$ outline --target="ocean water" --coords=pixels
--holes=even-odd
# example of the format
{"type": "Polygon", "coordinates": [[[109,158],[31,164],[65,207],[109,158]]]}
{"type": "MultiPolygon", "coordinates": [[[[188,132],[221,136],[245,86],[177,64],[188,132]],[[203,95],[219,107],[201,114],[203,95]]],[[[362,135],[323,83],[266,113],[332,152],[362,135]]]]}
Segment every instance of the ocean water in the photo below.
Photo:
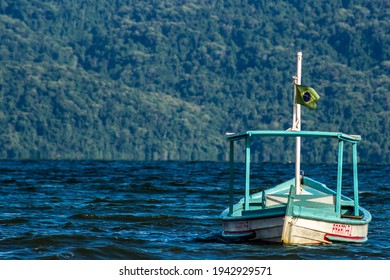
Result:
{"type": "MultiPolygon", "coordinates": [[[[301,246],[293,245],[265,244],[257,242],[230,243],[222,238],[219,215],[228,205],[229,165],[224,162],[139,162],[117,161],[0,161],[0,260],[68,259],[81,260],[133,260],[153,259],[160,260],[235,260],[261,259],[276,260],[336,260],[340,259],[361,260],[390,259],[390,174],[390,165],[359,164],[360,204],[372,213],[373,219],[369,227],[368,242],[361,244],[336,243],[328,245],[301,246]]],[[[294,168],[292,164],[261,163],[252,165],[253,172],[252,183],[254,189],[271,186],[293,177],[294,168]]],[[[336,165],[303,165],[306,175],[323,182],[329,182],[330,187],[335,181],[336,165]]],[[[244,194],[237,177],[236,201],[244,194]]],[[[345,194],[349,194],[350,180],[346,179],[345,194]]],[[[243,164],[236,166],[238,173],[243,174],[243,164]]],[[[346,169],[344,173],[348,175],[352,170],[346,169]]]]}

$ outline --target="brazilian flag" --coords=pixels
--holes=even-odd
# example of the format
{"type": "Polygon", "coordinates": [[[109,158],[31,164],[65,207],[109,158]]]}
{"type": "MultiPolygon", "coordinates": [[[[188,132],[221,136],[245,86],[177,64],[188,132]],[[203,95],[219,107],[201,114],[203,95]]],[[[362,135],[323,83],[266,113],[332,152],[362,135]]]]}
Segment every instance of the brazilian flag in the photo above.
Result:
{"type": "Polygon", "coordinates": [[[299,85],[295,85],[296,87],[296,92],[295,103],[303,105],[311,109],[312,110],[316,109],[318,100],[320,99],[320,97],[314,89],[310,87],[299,85]]]}

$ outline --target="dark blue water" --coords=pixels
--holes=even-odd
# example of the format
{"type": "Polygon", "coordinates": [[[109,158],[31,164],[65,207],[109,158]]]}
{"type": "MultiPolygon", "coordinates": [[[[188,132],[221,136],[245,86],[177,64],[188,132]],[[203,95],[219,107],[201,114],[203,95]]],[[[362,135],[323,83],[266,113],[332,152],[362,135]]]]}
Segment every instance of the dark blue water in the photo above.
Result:
{"type": "MultiPolygon", "coordinates": [[[[91,259],[117,260],[122,259],[175,259],[196,260],[215,259],[308,259],[312,260],[335,259],[390,259],[390,166],[378,165],[359,165],[360,203],[374,215],[369,228],[369,241],[363,244],[340,244],[305,246],[291,246],[254,243],[227,243],[221,236],[220,212],[228,206],[228,163],[212,162],[148,162],[104,161],[0,161],[0,259],[91,259]]],[[[253,164],[254,175],[252,182],[255,188],[261,184],[268,187],[290,178],[294,168],[291,164],[263,164],[253,164]]],[[[332,165],[303,166],[306,175],[324,182],[334,182],[336,166],[332,165]]],[[[237,201],[242,191],[237,189],[237,201]]],[[[236,168],[242,173],[242,165],[236,168]]],[[[352,183],[346,179],[346,185],[352,183]]],[[[345,194],[349,194],[346,186],[345,194]]]]}

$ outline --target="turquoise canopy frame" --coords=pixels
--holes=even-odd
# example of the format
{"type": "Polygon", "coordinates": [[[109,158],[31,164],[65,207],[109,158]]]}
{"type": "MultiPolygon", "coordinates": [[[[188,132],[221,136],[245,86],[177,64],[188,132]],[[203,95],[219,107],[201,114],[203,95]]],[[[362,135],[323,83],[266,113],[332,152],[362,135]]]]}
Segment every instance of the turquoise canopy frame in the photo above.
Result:
{"type": "Polygon", "coordinates": [[[304,131],[295,131],[291,130],[287,131],[282,131],[262,130],[260,131],[249,131],[238,133],[227,134],[227,137],[230,142],[230,152],[229,156],[230,166],[229,195],[229,216],[233,215],[234,193],[234,142],[245,138],[245,185],[244,206],[244,210],[249,210],[250,190],[250,167],[251,163],[250,159],[251,151],[250,146],[252,137],[293,137],[316,138],[329,138],[338,139],[338,158],[337,181],[335,212],[341,215],[342,179],[344,142],[352,144],[353,184],[354,197],[353,204],[355,217],[359,215],[358,183],[357,154],[357,143],[361,140],[361,136],[357,135],[350,135],[339,132],[304,131]]]}

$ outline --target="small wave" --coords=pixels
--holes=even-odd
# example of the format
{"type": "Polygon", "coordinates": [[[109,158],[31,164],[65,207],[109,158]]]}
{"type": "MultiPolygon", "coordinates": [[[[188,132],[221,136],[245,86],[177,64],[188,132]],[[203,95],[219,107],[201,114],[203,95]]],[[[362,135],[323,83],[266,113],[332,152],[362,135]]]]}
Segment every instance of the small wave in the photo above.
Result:
{"type": "Polygon", "coordinates": [[[193,241],[196,242],[203,243],[207,243],[233,244],[237,244],[248,243],[248,241],[246,240],[237,238],[237,239],[226,238],[222,236],[222,232],[218,232],[216,233],[210,233],[210,234],[199,237],[194,238],[193,241]]]}
{"type": "Polygon", "coordinates": [[[379,191],[389,191],[390,189],[390,185],[381,185],[378,187],[379,191]]]}
{"type": "Polygon", "coordinates": [[[109,202],[111,201],[105,198],[96,198],[89,202],[90,203],[100,203],[104,202],[102,203],[109,202]]]}
{"type": "Polygon", "coordinates": [[[119,260],[124,259],[130,260],[132,259],[137,260],[156,259],[156,256],[152,254],[144,252],[139,248],[134,247],[128,248],[124,246],[118,246],[108,245],[106,246],[100,246],[84,248],[75,248],[72,253],[74,254],[74,259],[86,259],[90,260],[107,259],[115,259],[119,260]]]}
{"type": "Polygon", "coordinates": [[[77,184],[82,183],[85,181],[78,179],[80,178],[76,178],[72,177],[71,178],[67,178],[65,182],[67,184],[77,184]]]}
{"type": "Polygon", "coordinates": [[[12,186],[18,183],[19,182],[15,179],[7,178],[0,181],[1,186],[2,185],[12,185],[12,186]]]}
{"type": "Polygon", "coordinates": [[[133,192],[140,193],[149,193],[147,194],[156,193],[161,193],[166,192],[166,189],[157,187],[151,183],[149,182],[138,183],[140,184],[135,183],[129,184],[124,188],[129,189],[133,192]]]}
{"type": "Polygon", "coordinates": [[[146,222],[144,221],[150,222],[154,221],[172,219],[176,219],[177,217],[165,215],[102,215],[90,214],[82,213],[80,214],[75,214],[68,217],[69,219],[84,220],[107,220],[124,221],[139,222],[139,221],[146,222]]]}
{"type": "Polygon", "coordinates": [[[75,214],[70,216],[67,218],[72,219],[78,219],[82,220],[87,219],[99,219],[99,216],[98,216],[94,214],[75,214]]]}
{"type": "Polygon", "coordinates": [[[372,196],[376,195],[374,191],[359,191],[359,195],[362,196],[369,197],[367,196],[372,196]]]}
{"type": "Polygon", "coordinates": [[[0,220],[0,224],[3,225],[8,225],[21,224],[29,222],[30,220],[26,218],[14,218],[10,219],[6,219],[0,220]]]}
{"type": "Polygon", "coordinates": [[[189,181],[171,181],[173,182],[169,182],[168,185],[171,186],[185,186],[189,185],[189,181]]]}

